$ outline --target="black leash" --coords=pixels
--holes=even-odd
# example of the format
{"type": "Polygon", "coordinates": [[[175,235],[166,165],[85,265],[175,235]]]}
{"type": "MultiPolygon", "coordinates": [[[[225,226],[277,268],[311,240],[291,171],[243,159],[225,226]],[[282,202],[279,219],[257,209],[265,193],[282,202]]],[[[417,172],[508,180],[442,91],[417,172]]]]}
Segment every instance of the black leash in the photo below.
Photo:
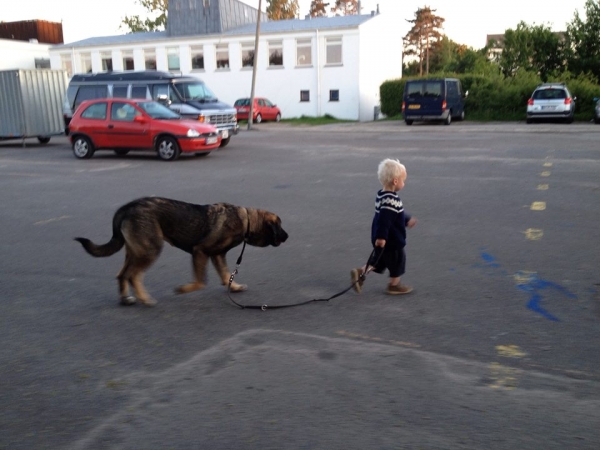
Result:
{"type": "MultiPolygon", "coordinates": [[[[235,277],[238,273],[238,269],[241,264],[246,245],[246,239],[245,237],[241,253],[237,260],[235,269],[230,275],[228,287],[228,296],[231,302],[233,303],[241,309],[260,309],[265,312],[268,309],[280,309],[294,307],[308,304],[314,302],[326,302],[334,299],[344,294],[353,288],[355,284],[362,282],[369,271],[367,268],[364,273],[360,275],[358,280],[354,282],[347,288],[335,294],[328,298],[319,298],[297,303],[284,305],[269,305],[265,304],[261,305],[242,305],[235,301],[231,296],[231,285],[235,277]]],[[[378,251],[377,246],[371,253],[364,268],[375,265],[381,256],[382,251],[378,251]],[[373,262],[372,258],[377,254],[375,253],[380,253],[376,256],[376,260],[373,262]]],[[[249,222],[248,224],[248,234],[249,232],[249,222]]]]}

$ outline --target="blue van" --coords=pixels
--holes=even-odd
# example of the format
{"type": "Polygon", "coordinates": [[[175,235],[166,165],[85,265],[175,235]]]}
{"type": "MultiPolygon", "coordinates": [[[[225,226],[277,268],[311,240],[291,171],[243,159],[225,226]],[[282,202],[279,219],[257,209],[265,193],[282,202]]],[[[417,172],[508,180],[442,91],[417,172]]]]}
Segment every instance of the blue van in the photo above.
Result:
{"type": "Polygon", "coordinates": [[[450,125],[452,119],[463,120],[465,116],[464,109],[464,101],[469,92],[463,93],[461,84],[459,79],[453,78],[444,78],[442,79],[422,79],[408,80],[405,84],[403,96],[402,109],[404,119],[407,125],[412,125],[415,120],[420,121],[442,121],[446,125],[450,125]]]}

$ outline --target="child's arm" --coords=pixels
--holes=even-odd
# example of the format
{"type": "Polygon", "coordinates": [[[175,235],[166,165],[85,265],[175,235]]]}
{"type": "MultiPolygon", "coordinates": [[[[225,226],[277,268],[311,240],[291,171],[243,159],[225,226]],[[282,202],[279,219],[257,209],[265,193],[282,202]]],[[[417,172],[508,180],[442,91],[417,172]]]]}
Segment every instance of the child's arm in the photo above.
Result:
{"type": "Polygon", "coordinates": [[[406,226],[409,228],[413,228],[417,223],[418,222],[416,218],[412,217],[406,222],[406,226]]]}

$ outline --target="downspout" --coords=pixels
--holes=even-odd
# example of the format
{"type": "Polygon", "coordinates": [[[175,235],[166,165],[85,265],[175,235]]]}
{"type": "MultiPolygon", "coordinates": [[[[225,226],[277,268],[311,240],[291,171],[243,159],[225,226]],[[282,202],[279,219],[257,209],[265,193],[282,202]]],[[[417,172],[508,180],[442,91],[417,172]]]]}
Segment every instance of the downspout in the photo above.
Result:
{"type": "Polygon", "coordinates": [[[320,52],[319,31],[317,28],[316,32],[317,64],[317,117],[321,117],[321,75],[320,52]]]}

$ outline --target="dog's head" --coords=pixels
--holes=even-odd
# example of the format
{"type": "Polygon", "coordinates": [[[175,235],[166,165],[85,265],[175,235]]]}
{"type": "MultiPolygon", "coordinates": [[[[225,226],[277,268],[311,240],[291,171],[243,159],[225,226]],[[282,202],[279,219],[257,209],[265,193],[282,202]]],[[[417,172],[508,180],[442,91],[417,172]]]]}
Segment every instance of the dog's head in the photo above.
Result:
{"type": "Polygon", "coordinates": [[[276,247],[287,240],[288,236],[287,232],[281,227],[281,219],[275,214],[268,211],[260,210],[256,210],[256,215],[252,214],[250,217],[251,222],[249,235],[247,239],[248,244],[259,247],[274,246],[276,247]]]}

